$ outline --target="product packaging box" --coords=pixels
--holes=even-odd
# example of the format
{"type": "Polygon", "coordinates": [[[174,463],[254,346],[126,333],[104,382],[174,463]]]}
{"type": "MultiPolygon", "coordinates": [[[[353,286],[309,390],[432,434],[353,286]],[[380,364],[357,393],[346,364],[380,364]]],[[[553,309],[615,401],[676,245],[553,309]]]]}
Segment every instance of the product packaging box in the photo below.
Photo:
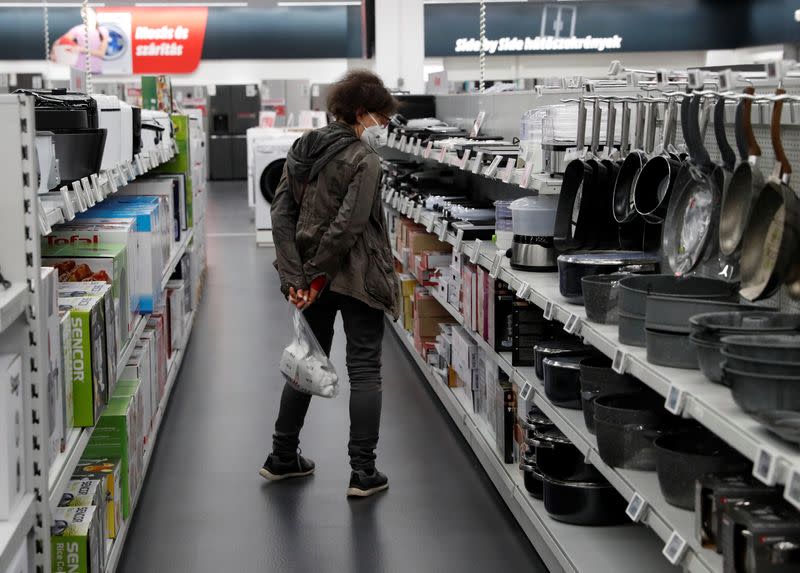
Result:
{"type": "Polygon", "coordinates": [[[70,338],[69,342],[72,376],[73,398],[73,419],[75,427],[89,427],[95,424],[106,402],[109,387],[107,362],[105,313],[102,299],[93,297],[59,299],[59,305],[62,310],[69,310],[69,322],[70,338]]]}
{"type": "Polygon", "coordinates": [[[109,536],[116,536],[123,526],[123,511],[121,481],[121,460],[117,458],[103,458],[93,459],[85,458],[80,461],[73,474],[73,479],[92,479],[99,480],[104,484],[106,503],[105,526],[109,536]]]}
{"type": "Polygon", "coordinates": [[[162,213],[169,223],[170,236],[173,244],[180,241],[182,229],[180,218],[180,206],[176,202],[179,191],[177,182],[170,177],[157,177],[132,182],[119,190],[119,196],[145,196],[160,197],[162,213]]]}
{"type": "Polygon", "coordinates": [[[104,480],[84,478],[86,479],[74,479],[69,482],[63,494],[59,503],[59,507],[95,507],[97,512],[100,517],[100,524],[103,534],[103,539],[109,538],[112,539],[111,532],[107,530],[106,518],[107,514],[106,491],[104,480]]]}
{"type": "Polygon", "coordinates": [[[447,243],[442,242],[436,237],[427,233],[423,230],[409,231],[406,243],[403,248],[409,248],[414,256],[425,251],[448,251],[453,248],[447,243]]]}
{"type": "Polygon", "coordinates": [[[105,568],[105,539],[102,528],[102,516],[96,507],[59,507],[53,513],[53,525],[51,531],[52,573],[102,573],[105,568]]]}
{"type": "Polygon", "coordinates": [[[489,293],[490,289],[489,285],[494,279],[490,278],[489,271],[478,265],[477,270],[477,331],[483,340],[488,341],[489,321],[489,293]]]}
{"type": "MultiPolygon", "coordinates": [[[[75,220],[55,227],[50,235],[42,238],[43,245],[49,248],[70,244],[85,245],[125,244],[126,248],[128,268],[128,289],[130,304],[128,311],[128,318],[120,317],[121,325],[128,325],[128,335],[132,333],[139,307],[140,288],[138,284],[138,274],[137,269],[141,268],[139,238],[137,233],[136,218],[121,218],[102,221],[87,221],[75,220]]],[[[124,307],[119,309],[120,313],[126,311],[124,307]]]]}
{"type": "Polygon", "coordinates": [[[169,254],[170,236],[164,237],[159,209],[160,203],[159,198],[139,197],[110,197],[105,201],[86,212],[75,215],[79,220],[100,223],[121,219],[135,218],[136,222],[136,236],[139,247],[139,267],[130,271],[136,273],[139,292],[139,312],[144,313],[152,312],[159,304],[163,274],[169,254]]]}
{"type": "Polygon", "coordinates": [[[108,372],[109,388],[109,396],[113,391],[113,385],[117,379],[117,363],[121,354],[124,343],[120,340],[118,325],[116,319],[116,311],[112,288],[108,283],[93,282],[69,283],[60,283],[59,288],[59,298],[72,298],[95,297],[103,299],[103,303],[106,331],[106,367],[108,372]]]}
{"type": "Polygon", "coordinates": [[[139,490],[142,473],[142,459],[137,456],[140,437],[141,424],[137,417],[138,412],[137,395],[112,398],[99,420],[84,453],[85,456],[99,458],[108,457],[119,458],[121,462],[121,484],[123,511],[123,517],[130,515],[132,501],[139,490]]]}
{"type": "Polygon", "coordinates": [[[39,297],[39,317],[45,323],[46,333],[46,346],[47,362],[46,366],[47,376],[48,413],[50,422],[50,431],[48,453],[51,463],[62,450],[67,429],[64,414],[65,386],[63,377],[61,339],[60,321],[58,309],[58,278],[55,269],[51,267],[42,267],[39,297]]]}
{"type": "Polygon", "coordinates": [[[516,424],[517,412],[516,394],[511,383],[507,381],[503,381],[495,387],[494,392],[495,400],[494,404],[496,425],[495,429],[496,441],[498,452],[506,464],[511,464],[516,463],[514,443],[514,429],[516,424]]]}
{"type": "Polygon", "coordinates": [[[128,333],[131,328],[129,313],[120,311],[131,307],[128,278],[127,251],[125,244],[85,245],[60,245],[42,248],[42,263],[56,267],[59,274],[59,283],[92,281],[105,282],[112,285],[115,311],[118,329],[116,346],[121,347],[128,337],[128,333]]]}
{"type": "Polygon", "coordinates": [[[133,352],[131,358],[122,373],[122,378],[126,380],[138,380],[142,387],[143,408],[144,416],[144,440],[146,444],[149,437],[150,430],[154,416],[158,406],[157,402],[153,401],[154,392],[152,388],[152,383],[151,376],[152,370],[150,350],[149,344],[145,346],[139,345],[133,352]]]}
{"type": "Polygon", "coordinates": [[[184,299],[185,293],[185,289],[183,283],[178,281],[171,281],[167,283],[167,290],[168,314],[170,318],[170,341],[173,351],[178,350],[182,347],[184,336],[184,317],[185,303],[184,299]]]}
{"type": "Polygon", "coordinates": [[[59,322],[61,341],[60,347],[62,354],[60,362],[64,387],[64,401],[62,407],[62,413],[65,429],[65,440],[69,429],[74,428],[74,406],[73,383],[72,354],[72,348],[71,315],[69,310],[59,310],[59,322]]]}
{"type": "Polygon", "coordinates": [[[136,437],[134,443],[130,443],[131,453],[131,459],[136,460],[138,465],[141,469],[139,480],[141,484],[144,477],[143,471],[143,467],[145,448],[145,430],[144,397],[142,385],[138,380],[122,380],[118,385],[114,398],[130,397],[134,400],[136,407],[134,414],[134,420],[137,426],[133,428],[136,437]]]}
{"type": "Polygon", "coordinates": [[[26,474],[25,441],[26,437],[24,423],[23,400],[24,390],[22,374],[22,360],[19,354],[0,354],[0,520],[7,520],[24,495],[26,474]]]}
{"type": "Polygon", "coordinates": [[[195,215],[194,210],[194,181],[192,177],[192,170],[193,164],[190,139],[190,119],[187,115],[179,114],[171,114],[169,119],[173,122],[174,140],[178,148],[178,154],[168,162],[160,166],[155,170],[154,174],[175,174],[184,176],[185,186],[184,190],[185,196],[186,223],[188,227],[194,226],[195,215]]]}
{"type": "Polygon", "coordinates": [[[149,360],[150,370],[149,376],[150,382],[149,388],[150,392],[150,401],[152,405],[152,414],[151,425],[157,414],[160,405],[159,386],[158,373],[159,375],[158,352],[158,348],[154,332],[146,330],[143,334],[140,342],[142,347],[146,347],[150,358],[149,360]]]}
{"type": "Polygon", "coordinates": [[[464,381],[468,383],[472,380],[472,372],[477,366],[477,352],[478,348],[472,339],[469,333],[461,326],[453,328],[452,343],[452,353],[453,367],[459,377],[464,381]]]}
{"type": "Polygon", "coordinates": [[[157,351],[156,356],[156,366],[158,389],[157,397],[159,405],[166,391],[166,386],[168,378],[168,360],[169,354],[168,350],[169,346],[167,339],[167,330],[165,324],[165,315],[153,314],[148,321],[146,331],[154,331],[157,351]]]}
{"type": "Polygon", "coordinates": [[[401,297],[403,324],[405,330],[409,331],[413,331],[413,318],[414,296],[414,291],[417,285],[416,279],[410,275],[400,275],[401,289],[401,297]]]}

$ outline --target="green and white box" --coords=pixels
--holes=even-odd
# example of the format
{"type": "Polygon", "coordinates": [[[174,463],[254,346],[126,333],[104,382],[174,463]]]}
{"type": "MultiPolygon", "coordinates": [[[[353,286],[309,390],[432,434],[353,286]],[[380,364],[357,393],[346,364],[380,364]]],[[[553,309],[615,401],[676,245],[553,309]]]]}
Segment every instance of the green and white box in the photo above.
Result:
{"type": "Polygon", "coordinates": [[[123,524],[121,480],[121,460],[117,457],[91,459],[87,458],[81,459],[73,474],[72,479],[94,479],[99,480],[104,484],[106,497],[105,531],[109,537],[116,538],[123,524]]]}
{"type": "Polygon", "coordinates": [[[105,538],[102,532],[102,513],[95,507],[59,507],[53,513],[53,522],[51,534],[51,560],[53,573],[102,573],[105,568],[105,538]]]}
{"type": "Polygon", "coordinates": [[[61,341],[61,350],[62,354],[61,367],[63,373],[64,389],[63,418],[66,427],[65,440],[70,429],[74,427],[74,407],[73,384],[71,350],[70,312],[59,310],[59,314],[61,341]]]}
{"type": "Polygon", "coordinates": [[[69,326],[70,334],[69,346],[72,369],[73,401],[74,426],[79,427],[94,426],[105,404],[108,386],[106,343],[106,327],[103,300],[95,297],[59,299],[60,310],[70,310],[69,326]]]}
{"type": "MultiPolygon", "coordinates": [[[[100,515],[105,517],[106,513],[106,494],[105,481],[98,479],[85,478],[81,479],[73,479],[68,483],[59,503],[59,507],[77,507],[92,506],[97,507],[100,515]]],[[[106,519],[100,519],[104,539],[110,538],[109,533],[106,529],[106,519]]]]}
{"type": "Polygon", "coordinates": [[[147,443],[152,423],[158,404],[154,402],[152,397],[154,393],[152,387],[153,383],[157,385],[157,381],[152,380],[152,370],[150,349],[149,344],[144,346],[140,345],[135,349],[128,364],[124,369],[122,373],[122,378],[128,380],[138,380],[141,385],[141,389],[143,400],[143,406],[144,418],[143,422],[144,434],[144,442],[147,443]]]}

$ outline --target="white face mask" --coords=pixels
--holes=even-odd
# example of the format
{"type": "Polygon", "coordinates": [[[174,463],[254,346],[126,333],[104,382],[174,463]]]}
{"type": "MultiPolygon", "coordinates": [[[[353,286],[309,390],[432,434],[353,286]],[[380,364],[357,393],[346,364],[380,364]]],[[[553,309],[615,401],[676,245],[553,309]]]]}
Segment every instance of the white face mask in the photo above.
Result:
{"type": "Polygon", "coordinates": [[[360,138],[369,148],[375,151],[381,147],[385,146],[388,139],[388,127],[381,127],[372,115],[373,114],[369,113],[370,117],[376,124],[368,127],[361,123],[362,127],[364,128],[360,138]]]}

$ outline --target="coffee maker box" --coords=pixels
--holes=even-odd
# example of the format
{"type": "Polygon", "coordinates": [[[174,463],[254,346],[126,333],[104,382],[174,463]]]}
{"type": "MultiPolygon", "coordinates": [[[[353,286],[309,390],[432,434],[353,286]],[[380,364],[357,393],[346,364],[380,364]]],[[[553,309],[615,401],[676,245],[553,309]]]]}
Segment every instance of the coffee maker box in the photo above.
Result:
{"type": "Polygon", "coordinates": [[[53,513],[53,523],[51,531],[51,569],[53,573],[102,573],[105,568],[105,539],[102,529],[102,516],[97,507],[59,507],[53,513]]]}
{"type": "Polygon", "coordinates": [[[24,496],[26,477],[24,406],[24,388],[21,356],[16,354],[0,354],[0,520],[8,519],[24,496]]]}

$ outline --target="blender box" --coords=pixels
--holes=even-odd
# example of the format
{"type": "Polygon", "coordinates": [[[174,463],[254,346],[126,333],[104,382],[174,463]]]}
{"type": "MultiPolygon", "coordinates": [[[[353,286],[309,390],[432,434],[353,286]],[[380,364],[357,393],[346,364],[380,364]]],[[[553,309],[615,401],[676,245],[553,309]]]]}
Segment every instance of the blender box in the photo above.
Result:
{"type": "Polygon", "coordinates": [[[91,457],[108,457],[119,458],[121,462],[120,472],[122,497],[123,517],[127,518],[131,511],[132,500],[139,489],[142,472],[142,459],[136,456],[139,433],[141,425],[137,417],[137,395],[123,396],[112,398],[98,421],[83,455],[91,457]]]}
{"type": "Polygon", "coordinates": [[[121,479],[121,460],[117,457],[91,459],[85,457],[81,459],[72,475],[72,479],[91,479],[100,480],[104,487],[106,503],[105,526],[107,535],[115,537],[122,527],[123,523],[121,479]]]}
{"type": "Polygon", "coordinates": [[[149,437],[150,430],[152,423],[158,404],[153,401],[153,396],[151,375],[152,371],[150,348],[149,344],[145,346],[137,346],[133,352],[129,361],[122,373],[122,378],[129,380],[136,380],[140,382],[142,389],[142,394],[144,418],[143,423],[144,433],[143,437],[146,444],[149,437]]]}
{"type": "Polygon", "coordinates": [[[111,285],[100,282],[83,282],[79,283],[60,283],[59,288],[59,298],[79,298],[88,296],[102,298],[105,316],[106,336],[106,362],[109,385],[109,396],[113,391],[113,386],[117,379],[117,363],[124,343],[118,338],[120,334],[116,320],[116,310],[111,285]]]}
{"type": "Polygon", "coordinates": [[[50,423],[50,430],[48,454],[51,463],[62,450],[67,429],[65,424],[64,413],[65,387],[63,378],[60,319],[58,309],[58,279],[55,269],[51,267],[42,267],[39,295],[39,315],[46,328],[45,340],[47,359],[46,369],[47,373],[47,394],[48,412],[50,423]]]}
{"type": "Polygon", "coordinates": [[[137,276],[139,312],[143,313],[152,312],[159,302],[163,270],[168,256],[164,252],[164,240],[162,236],[158,198],[132,197],[118,198],[112,197],[88,211],[76,215],[77,220],[92,221],[97,223],[132,218],[136,219],[136,229],[135,233],[139,247],[138,267],[132,270],[137,276]],[[150,202],[142,203],[135,200],[148,199],[150,202]],[[119,203],[116,199],[128,199],[129,201],[119,203]]]}
{"type": "Polygon", "coordinates": [[[0,520],[7,520],[23,497],[25,489],[25,436],[23,404],[23,396],[24,390],[22,374],[22,360],[19,354],[0,354],[0,520]]]}
{"type": "Polygon", "coordinates": [[[70,312],[59,310],[59,321],[61,341],[61,360],[62,378],[64,386],[64,401],[62,407],[63,417],[65,429],[64,437],[65,439],[70,428],[74,427],[73,403],[74,405],[71,347],[70,312]]]}
{"type": "Polygon", "coordinates": [[[73,418],[75,427],[89,427],[95,424],[105,404],[108,391],[108,371],[105,363],[107,359],[105,334],[106,330],[103,301],[95,297],[59,299],[60,310],[69,310],[69,325],[70,337],[69,342],[73,392],[73,418]]]}
{"type": "Polygon", "coordinates": [[[51,530],[51,568],[53,573],[103,573],[105,566],[105,538],[102,528],[102,516],[99,508],[88,506],[80,507],[59,507],[53,513],[53,524],[51,530]]]}
{"type": "Polygon", "coordinates": [[[56,267],[61,283],[71,282],[100,281],[112,285],[115,308],[120,309],[117,316],[118,342],[117,346],[121,347],[124,340],[128,338],[127,334],[133,327],[130,323],[131,315],[121,310],[130,308],[131,304],[129,294],[127,251],[125,244],[107,244],[103,245],[60,245],[42,248],[42,263],[56,267]]]}
{"type": "Polygon", "coordinates": [[[90,245],[124,244],[126,248],[128,265],[128,290],[130,301],[129,311],[130,317],[127,323],[132,330],[135,316],[139,309],[139,287],[137,282],[140,254],[136,223],[136,218],[121,218],[102,221],[84,221],[74,220],[55,227],[51,233],[42,239],[43,246],[50,248],[67,244],[90,245]]]}

